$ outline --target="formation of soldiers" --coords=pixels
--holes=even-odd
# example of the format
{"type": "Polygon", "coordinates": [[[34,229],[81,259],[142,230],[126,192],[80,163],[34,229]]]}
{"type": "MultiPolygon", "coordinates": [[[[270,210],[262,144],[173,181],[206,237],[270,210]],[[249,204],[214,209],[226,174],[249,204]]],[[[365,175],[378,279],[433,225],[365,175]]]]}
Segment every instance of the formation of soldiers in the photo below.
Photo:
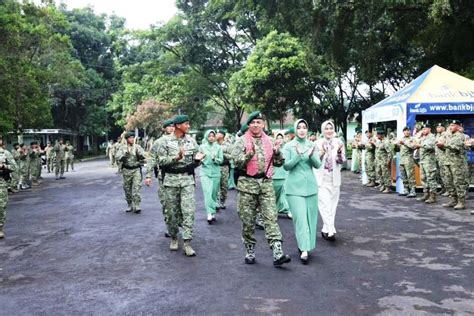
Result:
{"type": "Polygon", "coordinates": [[[37,141],[32,141],[29,145],[14,143],[12,151],[6,150],[6,144],[0,138],[0,238],[4,238],[5,234],[3,230],[6,216],[5,211],[8,199],[8,194],[14,194],[40,185],[41,183],[43,168],[43,157],[45,157],[46,163],[44,167],[48,173],[54,172],[56,176],[56,180],[65,179],[64,174],[66,167],[66,173],[70,165],[72,171],[74,171],[74,157],[75,149],[68,140],[64,145],[63,139],[59,139],[53,147],[49,141],[43,149],[37,141]]]}
{"type": "Polygon", "coordinates": [[[397,140],[392,132],[387,138],[384,128],[377,128],[375,138],[371,130],[366,130],[366,141],[356,140],[353,146],[359,150],[365,150],[365,170],[368,181],[366,186],[378,188],[383,193],[390,193],[392,184],[392,164],[397,151],[400,155],[400,173],[404,189],[398,195],[410,198],[417,197],[416,188],[415,165],[419,166],[424,195],[416,200],[429,204],[436,203],[438,194],[449,198],[449,202],[443,204],[443,206],[461,210],[466,208],[466,196],[468,195],[470,174],[466,151],[473,148],[473,140],[463,133],[461,122],[457,120],[452,120],[448,124],[440,123],[436,125],[436,134],[431,133],[434,126],[427,122],[420,126],[416,126],[413,132],[408,126],[403,129],[403,137],[397,140]]]}

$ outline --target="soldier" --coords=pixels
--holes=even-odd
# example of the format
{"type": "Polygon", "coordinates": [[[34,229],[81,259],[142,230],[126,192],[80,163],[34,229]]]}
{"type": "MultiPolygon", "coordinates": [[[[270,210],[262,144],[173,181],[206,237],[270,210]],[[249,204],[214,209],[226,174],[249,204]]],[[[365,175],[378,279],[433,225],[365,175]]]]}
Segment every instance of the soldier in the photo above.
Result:
{"type": "Polygon", "coordinates": [[[407,126],[403,128],[404,137],[397,142],[396,143],[396,148],[400,153],[400,172],[402,179],[404,187],[404,192],[398,194],[401,196],[406,196],[410,198],[416,197],[416,190],[415,167],[415,162],[413,158],[413,140],[410,128],[407,126]]]}
{"type": "Polygon", "coordinates": [[[173,122],[175,129],[173,135],[165,139],[158,149],[158,163],[161,169],[163,176],[163,194],[165,201],[165,219],[170,236],[171,234],[170,250],[175,251],[179,249],[178,239],[179,225],[182,224],[183,232],[184,246],[183,248],[185,255],[190,257],[197,255],[191,246],[191,242],[193,238],[193,230],[195,214],[195,183],[194,170],[201,162],[205,155],[198,151],[198,146],[196,142],[188,133],[190,128],[189,117],[186,115],[179,115],[174,118],[173,122]]]}
{"type": "MultiPolygon", "coordinates": [[[[159,167],[158,162],[158,151],[161,144],[163,143],[174,134],[174,124],[173,119],[168,119],[163,122],[163,135],[155,141],[152,145],[150,153],[150,157],[147,163],[147,169],[146,176],[145,185],[150,186],[152,182],[152,177],[153,171],[158,181],[158,195],[162,208],[163,218],[166,218],[165,208],[165,198],[163,194],[163,175],[159,167]]],[[[180,213],[178,222],[180,226],[182,221],[180,213]]],[[[169,238],[170,236],[169,232],[165,232],[165,237],[169,238]]]]}
{"type": "Polygon", "coordinates": [[[8,183],[10,176],[12,172],[16,171],[17,165],[11,153],[3,148],[3,141],[4,140],[0,139],[0,239],[5,238],[4,228],[6,216],[6,208],[8,200],[8,183]]]}
{"type": "Polygon", "coordinates": [[[29,159],[28,150],[25,145],[21,143],[18,150],[19,154],[19,158],[20,164],[18,165],[20,181],[19,185],[21,190],[25,190],[29,188],[30,188],[29,183],[29,159]]]}
{"type": "Polygon", "coordinates": [[[111,166],[115,166],[115,155],[114,146],[114,142],[113,140],[109,140],[109,141],[106,148],[106,155],[107,157],[108,155],[111,166]]]}
{"type": "Polygon", "coordinates": [[[65,153],[66,147],[62,138],[60,138],[55,144],[55,145],[53,149],[55,153],[55,172],[56,180],[63,179],[65,179],[64,175],[65,161],[65,153]]]}
{"type": "Polygon", "coordinates": [[[41,164],[42,164],[41,157],[42,152],[38,145],[39,144],[35,141],[30,143],[30,145],[31,149],[29,154],[30,158],[30,172],[31,176],[32,186],[36,186],[40,184],[41,182],[39,181],[41,164]]]}
{"type": "Polygon", "coordinates": [[[431,132],[431,127],[428,122],[423,125],[421,136],[417,143],[413,143],[413,148],[418,148],[420,157],[420,164],[421,176],[423,184],[423,189],[424,195],[420,198],[417,199],[417,201],[423,201],[426,203],[431,204],[436,202],[436,190],[437,186],[436,179],[436,170],[435,149],[435,145],[436,141],[435,137],[431,132]]]}
{"type": "Polygon", "coordinates": [[[450,124],[451,135],[447,136],[445,142],[438,141],[435,145],[445,151],[446,154],[444,164],[445,166],[447,187],[449,187],[451,200],[449,203],[443,204],[443,206],[452,207],[457,210],[465,209],[466,180],[465,167],[466,152],[465,145],[465,139],[463,133],[460,132],[461,124],[459,120],[453,120],[450,124]]]}
{"type": "MultiPolygon", "coordinates": [[[[444,149],[443,151],[440,147],[436,146],[435,149],[435,153],[437,169],[437,179],[438,183],[442,185],[442,189],[440,193],[443,196],[449,196],[448,191],[452,191],[452,188],[446,188],[446,167],[444,163],[446,159],[446,154],[444,149]]],[[[437,132],[435,138],[437,143],[445,143],[446,139],[449,135],[444,126],[443,123],[439,123],[436,127],[437,132]]]]}
{"type": "Polygon", "coordinates": [[[369,182],[365,185],[368,187],[375,187],[375,178],[376,180],[375,171],[375,140],[373,139],[372,132],[371,130],[367,130],[366,133],[367,141],[364,146],[365,150],[365,171],[367,175],[368,181],[369,182]]]}
{"type": "Polygon", "coordinates": [[[237,187],[238,193],[238,213],[242,223],[242,238],[246,251],[245,262],[248,264],[255,264],[255,223],[257,214],[260,213],[264,222],[266,238],[273,252],[273,262],[274,266],[280,266],[291,261],[291,258],[283,253],[282,244],[282,235],[277,222],[277,212],[272,180],[273,172],[272,165],[282,166],[284,159],[278,144],[273,146],[271,138],[267,136],[263,133],[264,121],[262,114],[258,111],[251,113],[247,121],[249,128],[242,137],[238,139],[233,149],[233,157],[237,167],[244,173],[239,176],[237,187]]]}
{"type": "Polygon", "coordinates": [[[227,198],[228,190],[228,183],[229,179],[230,169],[232,158],[232,150],[230,142],[225,140],[227,130],[220,128],[216,132],[217,143],[221,146],[223,154],[224,159],[220,167],[221,175],[219,188],[218,199],[218,209],[226,209],[225,203],[227,198]]]}
{"type": "Polygon", "coordinates": [[[290,127],[285,133],[286,140],[285,141],[285,142],[289,142],[293,140],[295,137],[295,132],[294,127],[290,127]]]}
{"type": "Polygon", "coordinates": [[[10,181],[11,185],[11,189],[13,193],[17,193],[19,191],[20,173],[18,167],[20,159],[19,146],[18,142],[13,144],[13,149],[11,153],[14,159],[17,166],[16,170],[12,172],[11,173],[11,179],[10,181]]]}
{"type": "Polygon", "coordinates": [[[379,191],[383,193],[390,193],[391,181],[391,161],[393,154],[392,145],[389,139],[385,137],[385,130],[382,128],[377,128],[377,137],[379,141],[376,145],[375,160],[376,158],[376,167],[380,176],[380,183],[381,185],[379,191]]]}
{"type": "Polygon", "coordinates": [[[137,214],[141,213],[140,203],[141,199],[140,193],[142,182],[142,174],[141,169],[145,162],[145,153],[142,147],[135,142],[135,133],[130,131],[125,134],[126,144],[122,144],[117,148],[116,159],[121,162],[123,178],[123,187],[128,207],[125,212],[133,212],[137,214]]]}
{"type": "Polygon", "coordinates": [[[355,173],[360,173],[362,166],[362,131],[360,127],[357,127],[355,130],[356,134],[353,141],[351,145],[352,147],[352,162],[351,171],[355,173]]]}
{"type": "Polygon", "coordinates": [[[53,152],[54,154],[53,148],[50,141],[49,142],[48,140],[47,145],[44,150],[46,157],[47,173],[50,173],[53,169],[53,152]]]}
{"type": "Polygon", "coordinates": [[[74,166],[75,150],[74,146],[69,142],[71,141],[66,141],[65,159],[66,171],[67,173],[69,170],[69,164],[71,167],[71,171],[74,171],[74,166]]]}

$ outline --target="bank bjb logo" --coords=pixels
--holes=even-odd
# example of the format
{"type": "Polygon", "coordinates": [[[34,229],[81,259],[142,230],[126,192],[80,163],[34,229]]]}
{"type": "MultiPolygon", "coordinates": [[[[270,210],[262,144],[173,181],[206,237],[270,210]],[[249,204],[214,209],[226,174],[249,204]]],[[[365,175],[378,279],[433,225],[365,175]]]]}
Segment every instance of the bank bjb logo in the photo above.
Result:
{"type": "Polygon", "coordinates": [[[419,104],[415,104],[411,109],[410,107],[410,113],[426,113],[428,109],[421,107],[421,103],[417,103],[419,104]]]}

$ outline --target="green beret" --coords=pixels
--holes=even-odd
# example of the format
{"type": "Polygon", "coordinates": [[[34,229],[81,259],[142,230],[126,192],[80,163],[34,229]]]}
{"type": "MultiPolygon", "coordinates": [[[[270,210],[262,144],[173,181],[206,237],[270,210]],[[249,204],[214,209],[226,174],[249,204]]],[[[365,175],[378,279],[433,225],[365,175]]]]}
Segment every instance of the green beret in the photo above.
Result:
{"type": "Polygon", "coordinates": [[[165,128],[169,126],[174,124],[174,120],[172,119],[168,119],[164,121],[163,124],[163,128],[165,128]]]}
{"type": "Polygon", "coordinates": [[[461,125],[461,121],[454,119],[455,120],[450,120],[449,123],[452,124],[461,125]]]}
{"type": "Polygon", "coordinates": [[[385,134],[385,131],[383,127],[379,127],[378,129],[377,127],[377,134],[385,134]]]}
{"type": "Polygon", "coordinates": [[[356,127],[355,130],[356,133],[361,133],[362,132],[362,128],[360,127],[356,127]]]}
{"type": "Polygon", "coordinates": [[[431,124],[429,122],[425,122],[422,127],[423,128],[431,128],[431,124]]]}
{"type": "Polygon", "coordinates": [[[133,131],[129,131],[125,133],[124,137],[127,138],[131,137],[135,137],[135,133],[133,131]]]}
{"type": "Polygon", "coordinates": [[[220,128],[222,129],[217,129],[216,132],[217,133],[223,134],[225,136],[227,134],[227,130],[224,128],[220,128]]]}
{"type": "Polygon", "coordinates": [[[295,130],[294,127],[290,127],[285,133],[285,135],[291,134],[295,134],[295,130]]]}
{"type": "Polygon", "coordinates": [[[176,115],[173,120],[173,123],[176,124],[181,124],[189,121],[189,117],[186,115],[176,115]]]}
{"type": "Polygon", "coordinates": [[[249,128],[247,124],[246,123],[242,125],[239,131],[240,134],[244,134],[248,129],[249,128]]]}
{"type": "Polygon", "coordinates": [[[262,113],[259,111],[255,111],[251,113],[248,118],[246,122],[247,126],[248,125],[255,119],[262,119],[262,120],[264,119],[262,113]]]}
{"type": "Polygon", "coordinates": [[[406,131],[406,130],[410,131],[410,127],[406,126],[405,126],[402,131],[406,131]]]}

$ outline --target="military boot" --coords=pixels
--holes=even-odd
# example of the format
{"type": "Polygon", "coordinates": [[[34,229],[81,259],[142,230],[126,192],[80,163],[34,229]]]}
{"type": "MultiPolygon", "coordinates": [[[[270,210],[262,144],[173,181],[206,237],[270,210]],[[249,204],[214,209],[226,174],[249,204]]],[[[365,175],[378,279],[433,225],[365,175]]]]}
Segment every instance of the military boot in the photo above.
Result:
{"type": "Polygon", "coordinates": [[[458,198],[457,204],[454,207],[455,210],[461,210],[465,209],[465,198],[458,198]]]}
{"type": "Polygon", "coordinates": [[[132,212],[133,208],[133,206],[131,202],[127,202],[128,206],[126,210],[125,210],[127,213],[132,212]]]}
{"type": "Polygon", "coordinates": [[[246,243],[245,246],[246,250],[245,261],[246,264],[254,264],[256,260],[255,257],[255,244],[250,243],[246,243]]]}
{"type": "Polygon", "coordinates": [[[286,263],[289,263],[291,260],[290,256],[286,255],[283,253],[281,241],[276,241],[272,243],[273,258],[273,262],[274,266],[280,266],[286,263]]]}
{"type": "Polygon", "coordinates": [[[422,202],[426,201],[429,197],[429,192],[424,192],[422,197],[415,199],[418,201],[422,202]]]}
{"type": "Polygon", "coordinates": [[[373,183],[377,185],[374,186],[374,188],[380,188],[382,185],[382,183],[377,183],[379,184],[373,183]]]}
{"type": "Polygon", "coordinates": [[[458,201],[457,196],[454,195],[454,196],[449,197],[451,198],[450,202],[442,204],[443,207],[453,207],[457,205],[458,201]]]}
{"type": "Polygon", "coordinates": [[[3,231],[3,227],[0,227],[0,239],[2,239],[6,236],[5,235],[3,231]]]}
{"type": "Polygon", "coordinates": [[[141,208],[139,203],[134,203],[134,213],[139,214],[141,213],[141,208]]]}
{"type": "Polygon", "coordinates": [[[384,194],[390,193],[391,191],[390,192],[390,187],[385,187],[385,189],[381,192],[384,194]]]}
{"type": "Polygon", "coordinates": [[[374,181],[370,181],[366,186],[367,187],[375,187],[375,182],[374,181]]]}
{"type": "Polygon", "coordinates": [[[400,196],[407,196],[409,193],[409,191],[407,187],[405,187],[403,192],[398,194],[400,196]]]}
{"type": "Polygon", "coordinates": [[[429,193],[429,197],[426,201],[425,199],[425,203],[430,204],[436,203],[436,194],[435,192],[431,192],[429,193]]]}
{"type": "Polygon", "coordinates": [[[184,252],[186,256],[191,257],[195,256],[196,254],[192,247],[191,246],[191,240],[185,240],[184,243],[184,247],[183,245],[184,252]]]}
{"type": "Polygon", "coordinates": [[[383,184],[381,187],[380,185],[379,191],[382,192],[385,190],[385,186],[383,184]]]}
{"type": "Polygon", "coordinates": [[[172,251],[177,251],[179,249],[179,245],[178,240],[177,238],[172,238],[170,244],[169,249],[172,251]]]}
{"type": "Polygon", "coordinates": [[[413,198],[417,196],[415,188],[411,188],[411,189],[408,195],[407,194],[407,198],[413,198]]]}

